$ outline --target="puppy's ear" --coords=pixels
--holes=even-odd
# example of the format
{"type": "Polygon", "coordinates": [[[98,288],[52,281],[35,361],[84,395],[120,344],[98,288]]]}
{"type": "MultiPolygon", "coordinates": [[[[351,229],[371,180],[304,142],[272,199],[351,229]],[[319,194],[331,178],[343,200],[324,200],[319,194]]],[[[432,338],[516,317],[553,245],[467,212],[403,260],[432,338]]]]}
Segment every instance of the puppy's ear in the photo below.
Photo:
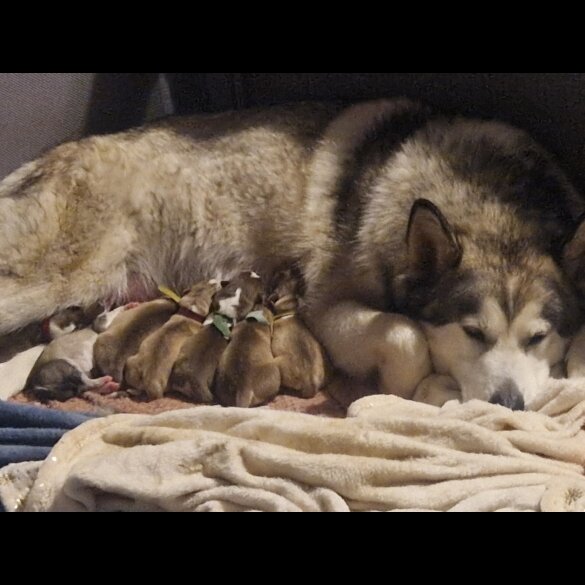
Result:
{"type": "Polygon", "coordinates": [[[582,216],[580,222],[571,237],[567,240],[562,249],[561,262],[563,269],[573,283],[575,283],[582,292],[585,290],[585,216],[582,216]]]}
{"type": "Polygon", "coordinates": [[[461,260],[462,250],[448,221],[433,203],[425,199],[419,199],[413,205],[408,226],[407,237],[408,264],[411,272],[424,275],[430,278],[439,276],[447,270],[456,267],[461,260]]]}

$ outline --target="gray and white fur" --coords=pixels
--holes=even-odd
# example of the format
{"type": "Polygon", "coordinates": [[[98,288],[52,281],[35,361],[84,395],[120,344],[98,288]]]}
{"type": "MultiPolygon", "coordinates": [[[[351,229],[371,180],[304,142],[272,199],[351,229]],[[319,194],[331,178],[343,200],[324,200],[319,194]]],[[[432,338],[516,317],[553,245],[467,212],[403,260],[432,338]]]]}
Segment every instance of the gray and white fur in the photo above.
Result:
{"type": "Polygon", "coordinates": [[[433,370],[456,381],[465,399],[479,398],[517,407],[530,403],[543,387],[554,363],[563,359],[569,341],[582,321],[577,290],[585,261],[585,228],[578,227],[585,205],[551,157],[525,133],[501,123],[441,116],[409,100],[381,100],[342,108],[336,105],[303,104],[209,116],[171,119],[121,134],[93,137],[59,146],[0,182],[0,335],[72,305],[86,306],[101,299],[131,300],[138,293],[152,295],[160,282],[181,291],[193,282],[222,274],[226,278],[251,268],[267,278],[280,266],[293,265],[301,270],[308,288],[303,318],[327,350],[335,365],[352,376],[376,377],[380,391],[410,397],[433,370]]]}

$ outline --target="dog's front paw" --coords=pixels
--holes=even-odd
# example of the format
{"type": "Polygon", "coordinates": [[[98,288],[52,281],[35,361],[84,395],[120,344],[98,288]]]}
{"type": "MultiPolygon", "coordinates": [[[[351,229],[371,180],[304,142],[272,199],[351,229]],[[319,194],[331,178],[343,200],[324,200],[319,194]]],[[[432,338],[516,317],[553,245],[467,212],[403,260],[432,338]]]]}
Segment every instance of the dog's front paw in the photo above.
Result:
{"type": "Polygon", "coordinates": [[[412,400],[440,407],[452,400],[461,400],[461,393],[457,382],[449,376],[433,374],[426,378],[419,384],[412,400]]]}

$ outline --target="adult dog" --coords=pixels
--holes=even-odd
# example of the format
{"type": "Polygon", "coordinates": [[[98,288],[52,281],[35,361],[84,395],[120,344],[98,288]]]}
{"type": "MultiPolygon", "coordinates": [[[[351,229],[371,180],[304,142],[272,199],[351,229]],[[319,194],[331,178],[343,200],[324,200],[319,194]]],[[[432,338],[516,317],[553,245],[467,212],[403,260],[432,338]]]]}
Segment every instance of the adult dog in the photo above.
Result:
{"type": "Polygon", "coordinates": [[[226,277],[250,268],[267,277],[280,267],[295,264],[302,270],[307,286],[305,319],[336,365],[353,376],[377,375],[380,391],[409,397],[432,369],[456,378],[465,399],[480,398],[520,409],[536,397],[554,365],[564,359],[568,341],[582,321],[575,282],[582,264],[582,234],[578,224],[585,205],[549,155],[523,132],[499,123],[443,117],[407,100],[368,102],[344,109],[337,105],[305,104],[217,115],[171,119],[117,135],[93,137],[58,147],[10,175],[0,185],[0,333],[7,333],[71,305],[85,306],[106,298],[124,301],[150,295],[163,283],[182,291],[200,279],[226,277]]]}

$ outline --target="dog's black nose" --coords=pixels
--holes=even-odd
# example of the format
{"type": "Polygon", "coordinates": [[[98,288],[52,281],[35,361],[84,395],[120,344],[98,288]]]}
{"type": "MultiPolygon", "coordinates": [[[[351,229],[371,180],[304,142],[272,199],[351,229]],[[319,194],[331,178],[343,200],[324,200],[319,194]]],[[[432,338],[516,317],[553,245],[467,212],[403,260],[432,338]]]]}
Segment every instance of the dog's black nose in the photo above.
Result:
{"type": "Polygon", "coordinates": [[[514,383],[510,381],[502,385],[498,391],[491,397],[489,401],[490,403],[504,406],[514,411],[520,411],[525,409],[525,403],[522,395],[514,383]]]}

